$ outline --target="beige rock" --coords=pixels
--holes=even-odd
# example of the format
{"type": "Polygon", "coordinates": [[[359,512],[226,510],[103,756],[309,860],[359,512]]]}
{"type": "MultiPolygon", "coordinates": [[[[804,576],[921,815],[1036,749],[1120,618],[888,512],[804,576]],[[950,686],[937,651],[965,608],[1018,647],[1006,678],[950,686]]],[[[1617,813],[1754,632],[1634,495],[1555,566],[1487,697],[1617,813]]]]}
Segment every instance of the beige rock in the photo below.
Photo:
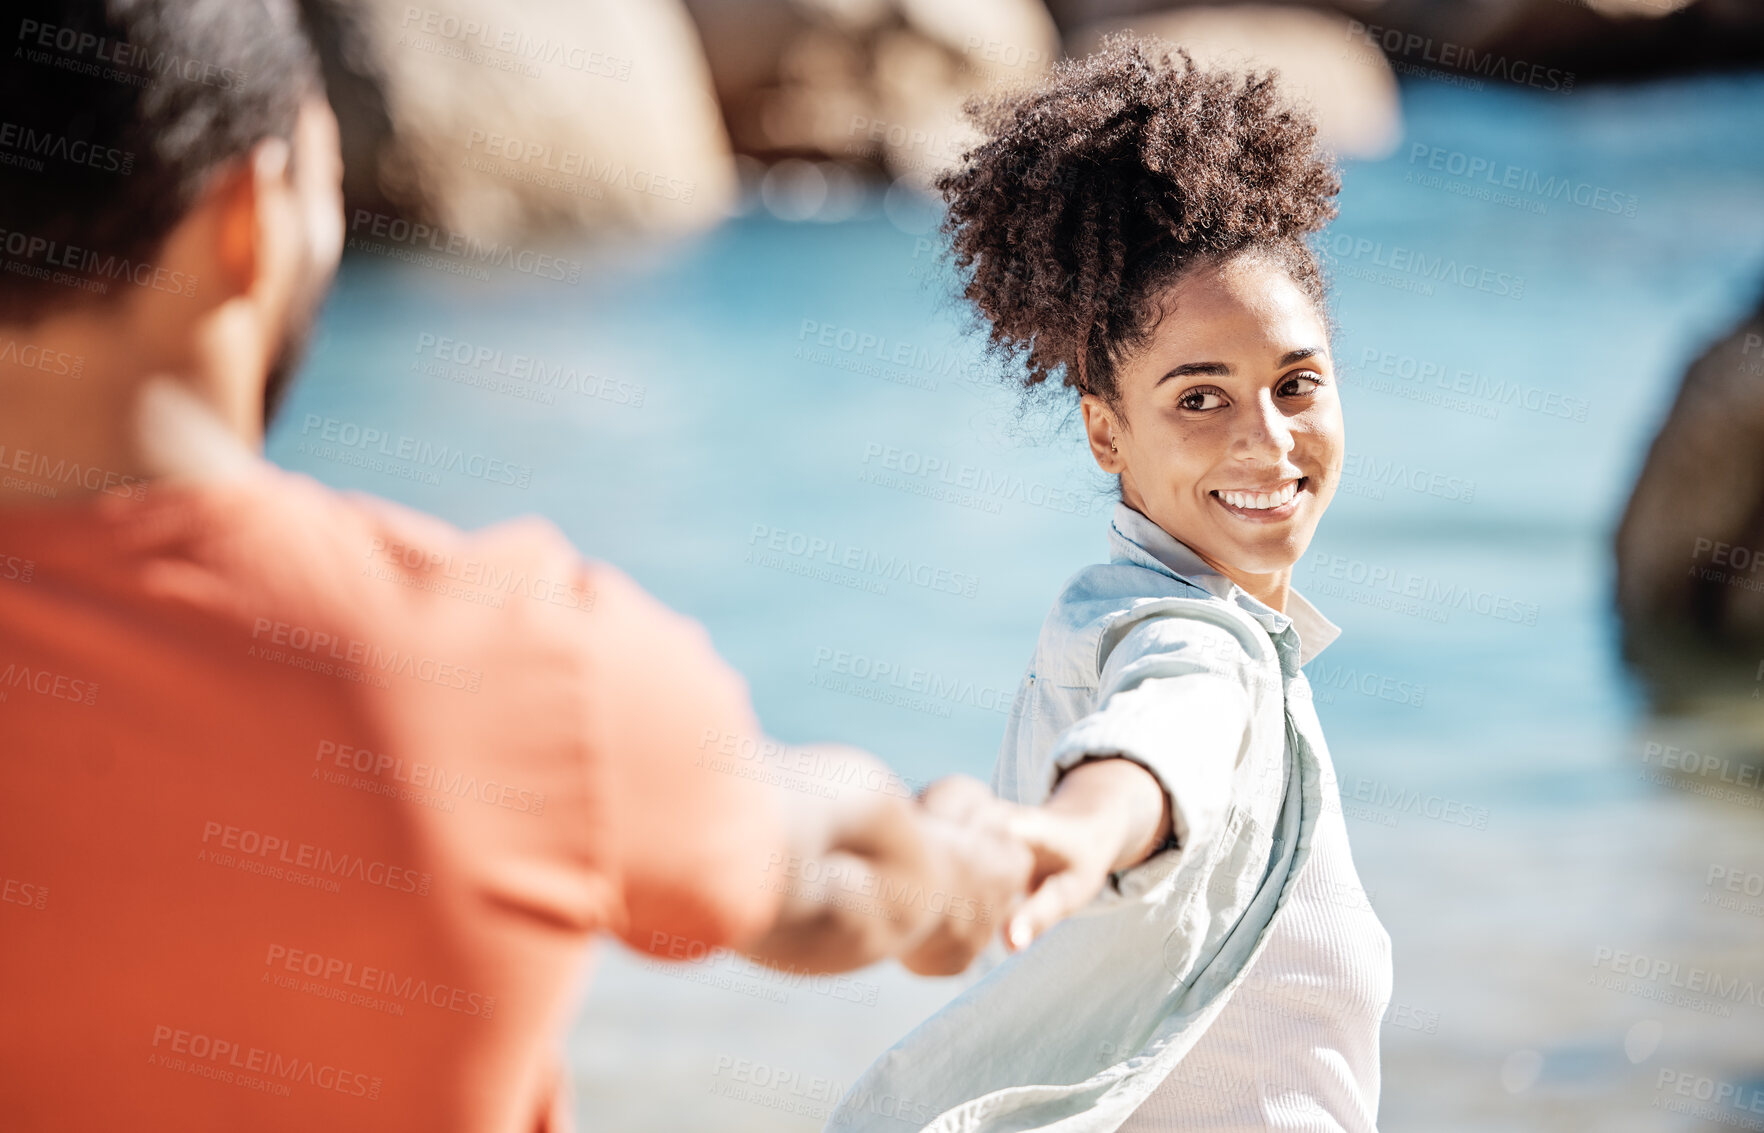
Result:
{"type": "Polygon", "coordinates": [[[838,161],[871,167],[922,186],[958,159],[975,138],[960,112],[968,96],[1040,75],[1059,54],[1056,28],[1039,0],[686,0],[699,27],[736,149],[767,160],[791,157],[838,161]]]}
{"type": "Polygon", "coordinates": [[[1390,154],[1401,137],[1400,102],[1396,79],[1383,55],[1350,37],[1347,18],[1310,9],[1256,5],[1227,7],[1199,6],[1092,25],[1073,35],[1070,47],[1075,56],[1092,51],[1104,34],[1124,28],[1184,46],[1200,65],[1262,70],[1276,67],[1287,96],[1314,112],[1323,144],[1342,157],[1377,158],[1390,154]]]}
{"type": "Polygon", "coordinates": [[[388,121],[374,147],[378,187],[386,199],[449,230],[477,240],[507,241],[536,228],[682,230],[726,216],[736,188],[732,156],[694,26],[679,0],[416,0],[369,0],[353,6],[362,42],[349,44],[375,76],[388,121]]]}

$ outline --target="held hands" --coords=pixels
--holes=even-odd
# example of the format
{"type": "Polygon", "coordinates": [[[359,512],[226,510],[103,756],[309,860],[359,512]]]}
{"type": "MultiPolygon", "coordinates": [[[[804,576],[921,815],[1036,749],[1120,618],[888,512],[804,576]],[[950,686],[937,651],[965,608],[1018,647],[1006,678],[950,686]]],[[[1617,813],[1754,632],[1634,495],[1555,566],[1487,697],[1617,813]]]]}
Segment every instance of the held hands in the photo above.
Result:
{"type": "Polygon", "coordinates": [[[856,749],[820,744],[811,750],[828,782],[839,785],[826,796],[779,789],[777,795],[788,836],[790,871],[774,921],[751,946],[750,958],[775,967],[821,972],[850,970],[893,956],[919,975],[957,975],[1004,926],[1010,948],[1020,950],[1057,921],[1088,904],[1112,872],[1141,862],[1170,831],[1169,803],[1157,780],[1138,765],[1119,758],[1095,759],[1068,771],[1045,806],[1030,809],[1001,801],[976,779],[955,775],[932,784],[913,799],[884,764],[856,749]]]}
{"type": "Polygon", "coordinates": [[[1054,924],[1084,907],[1097,895],[1111,872],[1126,869],[1146,859],[1169,836],[1172,819],[1168,797],[1157,780],[1140,765],[1122,758],[1091,758],[1063,775],[1049,801],[1039,808],[1017,807],[1007,823],[1011,832],[1033,851],[1035,862],[1030,897],[1011,919],[1006,938],[1012,951],[1021,950],[1054,924]]]}
{"type": "Polygon", "coordinates": [[[1090,903],[1113,871],[1129,868],[1146,858],[1169,835],[1171,818],[1167,797],[1157,779],[1137,764],[1119,757],[1089,760],[1067,772],[1042,808],[1022,807],[999,800],[978,780],[956,775],[931,784],[919,798],[922,828],[933,858],[943,869],[948,910],[925,939],[901,956],[904,966],[921,975],[959,974],[990,940],[1001,918],[1008,916],[1006,939],[1011,951],[1021,950],[1052,925],[1090,903]]]}
{"type": "Polygon", "coordinates": [[[989,942],[1026,893],[1034,861],[1029,848],[1008,830],[1013,807],[995,798],[987,787],[971,777],[958,775],[944,778],[926,787],[918,798],[919,826],[931,858],[933,876],[938,877],[937,897],[947,911],[936,920],[929,935],[899,957],[904,967],[920,975],[958,975],[989,942]]]}

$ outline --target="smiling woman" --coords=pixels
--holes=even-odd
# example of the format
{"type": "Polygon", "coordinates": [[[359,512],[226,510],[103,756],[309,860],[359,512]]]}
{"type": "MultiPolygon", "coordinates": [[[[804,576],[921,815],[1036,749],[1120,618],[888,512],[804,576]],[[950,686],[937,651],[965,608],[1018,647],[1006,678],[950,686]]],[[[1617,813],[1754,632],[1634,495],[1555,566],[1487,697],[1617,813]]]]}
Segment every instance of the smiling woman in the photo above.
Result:
{"type": "Polygon", "coordinates": [[[1323,322],[1314,300],[1296,285],[1285,266],[1252,250],[1191,269],[1163,291],[1164,314],[1143,347],[1120,362],[1112,396],[1084,393],[1081,405],[1090,446],[1099,466],[1120,477],[1122,501],[1186,543],[1202,560],[1275,610],[1285,610],[1292,566],[1305,550],[1339,480],[1343,457],[1343,425],[1323,322]]]}
{"type": "Polygon", "coordinates": [[[1117,37],[1088,59],[1059,66],[1047,83],[979,108],[985,139],[940,185],[950,204],[947,227],[969,300],[1030,391],[1059,383],[1078,398],[1093,459],[1120,481],[1107,562],[1079,571],[1055,601],[1010,716],[993,783],[1002,798],[1040,806],[1011,820],[1037,853],[1036,889],[1009,926],[1014,956],[878,1060],[847,1096],[829,1128],[877,1128],[875,1097],[914,1098],[934,1131],[1063,1128],[1067,1130],[1375,1129],[1380,1080],[1378,1029],[1391,995],[1391,942],[1367,900],[1352,861],[1332,765],[1302,668],[1340,632],[1289,584],[1342,474],[1343,437],[1323,279],[1307,238],[1333,216],[1338,182],[1306,115],[1281,103],[1273,76],[1201,70],[1184,51],[1117,37]]]}

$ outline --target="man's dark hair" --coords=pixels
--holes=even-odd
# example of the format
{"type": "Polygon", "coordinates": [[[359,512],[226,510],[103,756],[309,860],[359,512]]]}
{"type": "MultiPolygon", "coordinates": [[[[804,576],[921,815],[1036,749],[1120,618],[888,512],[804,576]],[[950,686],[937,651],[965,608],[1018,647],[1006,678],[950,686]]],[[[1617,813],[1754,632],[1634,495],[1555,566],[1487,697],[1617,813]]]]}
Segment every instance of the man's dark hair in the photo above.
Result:
{"type": "Polygon", "coordinates": [[[153,275],[152,257],[199,196],[212,172],[268,137],[290,138],[303,100],[322,90],[317,61],[294,0],[30,0],[9,7],[0,31],[6,61],[0,68],[0,323],[29,322],[71,301],[124,294],[137,286],[167,286],[153,275]]]}
{"type": "Polygon", "coordinates": [[[1252,250],[1272,257],[1324,309],[1325,287],[1317,259],[1304,238],[1333,218],[1340,177],[1318,145],[1313,121],[1278,98],[1274,76],[1199,69],[1186,51],[1117,34],[1086,60],[1061,62],[1044,82],[969,107],[985,138],[936,183],[950,205],[944,226],[970,302],[988,326],[991,345],[1024,366],[1023,385],[1033,389],[1057,375],[1067,387],[1115,401],[1114,364],[1156,325],[1159,291],[1190,267],[1252,250]]]}

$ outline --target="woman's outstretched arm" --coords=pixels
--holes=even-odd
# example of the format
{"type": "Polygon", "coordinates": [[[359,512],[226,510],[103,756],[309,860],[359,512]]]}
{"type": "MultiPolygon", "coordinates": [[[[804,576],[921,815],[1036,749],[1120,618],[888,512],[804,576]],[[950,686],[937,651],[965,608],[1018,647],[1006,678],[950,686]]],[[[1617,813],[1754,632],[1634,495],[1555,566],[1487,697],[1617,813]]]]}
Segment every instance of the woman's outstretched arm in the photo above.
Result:
{"type": "Polygon", "coordinates": [[[1048,801],[1042,807],[1017,811],[1011,822],[1012,831],[1028,845],[1036,857],[1029,898],[1012,918],[1006,937],[1012,949],[1022,949],[1047,928],[1088,903],[1098,893],[1110,874],[1140,864],[1171,837],[1172,810],[1167,792],[1150,771],[1131,759],[1120,757],[1092,757],[1065,772],[1048,801]]]}

